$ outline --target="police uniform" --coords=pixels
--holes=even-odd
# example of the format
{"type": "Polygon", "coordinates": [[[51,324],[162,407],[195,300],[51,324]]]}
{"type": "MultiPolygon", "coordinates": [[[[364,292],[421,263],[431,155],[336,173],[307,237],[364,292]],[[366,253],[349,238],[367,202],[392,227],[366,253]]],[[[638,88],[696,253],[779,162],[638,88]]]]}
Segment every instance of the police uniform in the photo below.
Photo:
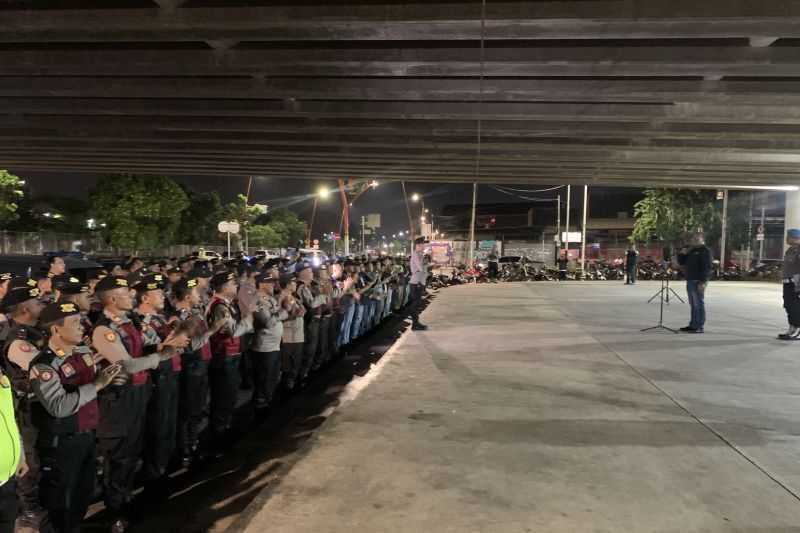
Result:
{"type": "MultiPolygon", "coordinates": [[[[96,369],[92,352],[87,345],[76,346],[69,354],[50,345],[44,348],[33,361],[30,371],[30,383],[37,400],[33,406],[33,414],[39,433],[36,445],[41,464],[41,500],[56,531],[60,533],[79,532],[81,522],[94,494],[95,473],[95,433],[99,419],[99,410],[95,383],[96,369]]],[[[75,304],[62,302],[49,305],[42,313],[41,321],[46,324],[81,313],[75,304]]]]}
{"type": "MultiPolygon", "coordinates": [[[[787,314],[787,318],[789,325],[789,331],[778,336],[781,340],[797,340],[800,336],[800,244],[793,244],[786,250],[783,265],[782,275],[783,281],[783,304],[787,314]]],[[[800,239],[800,230],[794,229],[787,230],[787,236],[791,239],[800,239]]]]}
{"type": "MultiPolygon", "coordinates": [[[[209,384],[208,367],[212,356],[204,310],[199,305],[190,309],[180,308],[174,312],[179,321],[179,328],[183,327],[191,331],[189,345],[181,354],[181,372],[179,386],[179,409],[177,435],[177,444],[184,465],[188,466],[198,449],[200,431],[209,397],[209,384]]],[[[197,280],[192,278],[178,281],[174,288],[192,289],[197,286],[197,280]]]]}
{"type": "MultiPolygon", "coordinates": [[[[2,367],[11,382],[16,400],[16,417],[27,459],[29,470],[25,476],[17,480],[17,493],[19,500],[21,517],[20,524],[35,527],[44,520],[44,512],[39,501],[40,464],[35,447],[38,431],[32,418],[32,407],[35,401],[31,391],[28,372],[31,363],[37,355],[43,344],[43,333],[35,327],[17,323],[10,318],[9,327],[3,345],[2,367]]],[[[2,302],[4,308],[20,304],[28,300],[40,298],[40,293],[34,280],[23,278],[17,284],[17,288],[13,288],[7,293],[2,302]]]]}
{"type": "MultiPolygon", "coordinates": [[[[241,355],[241,336],[251,329],[251,323],[242,319],[238,307],[215,294],[208,306],[207,319],[209,325],[222,321],[225,325],[210,338],[212,357],[209,368],[209,374],[211,409],[210,425],[217,447],[226,444],[223,440],[227,432],[231,429],[233,417],[236,406],[240,381],[239,367],[241,355]]],[[[225,271],[217,274],[211,280],[212,287],[217,288],[237,278],[234,273],[225,271]]]]}
{"type": "MultiPolygon", "coordinates": [[[[144,462],[142,472],[146,482],[152,482],[163,478],[176,447],[178,407],[179,379],[181,368],[181,354],[177,352],[171,359],[161,361],[157,368],[150,370],[151,391],[147,406],[145,426],[144,462]]],[[[173,329],[165,315],[159,313],[149,314],[138,313],[137,317],[143,332],[149,335],[155,334],[161,342],[165,341],[173,329]]],[[[164,277],[160,274],[150,274],[142,278],[134,287],[138,292],[163,289],[164,277]]],[[[162,489],[163,485],[156,487],[162,489]]]]}
{"type": "MultiPolygon", "coordinates": [[[[307,284],[297,279],[297,295],[300,302],[306,310],[304,317],[304,337],[303,356],[300,365],[298,379],[303,380],[307,378],[314,363],[319,344],[320,329],[321,323],[321,303],[316,299],[316,295],[311,282],[307,284]]],[[[298,274],[307,268],[311,270],[311,264],[306,262],[296,264],[295,271],[298,274]]]]}
{"type": "MultiPolygon", "coordinates": [[[[253,373],[254,391],[253,398],[256,408],[263,408],[269,405],[281,378],[281,356],[280,347],[283,330],[283,321],[289,318],[288,312],[282,308],[274,295],[264,295],[259,292],[259,297],[253,317],[255,331],[251,348],[251,355],[253,363],[253,373]]],[[[278,281],[270,274],[261,274],[256,279],[256,284],[272,281],[278,281]]]]}
{"type": "MultiPolygon", "coordinates": [[[[109,363],[120,362],[130,378],[123,384],[113,384],[102,391],[99,396],[100,418],[97,434],[99,453],[103,456],[105,504],[118,523],[125,522],[123,517],[131,500],[137,463],[142,452],[146,409],[151,391],[151,384],[148,371],[158,366],[161,360],[156,352],[159,339],[153,330],[144,331],[135,314],[129,313],[123,316],[113,316],[104,310],[94,327],[92,338],[93,346],[109,363]]],[[[95,290],[99,294],[119,288],[129,289],[128,281],[122,276],[108,276],[99,282],[95,290]]]]}

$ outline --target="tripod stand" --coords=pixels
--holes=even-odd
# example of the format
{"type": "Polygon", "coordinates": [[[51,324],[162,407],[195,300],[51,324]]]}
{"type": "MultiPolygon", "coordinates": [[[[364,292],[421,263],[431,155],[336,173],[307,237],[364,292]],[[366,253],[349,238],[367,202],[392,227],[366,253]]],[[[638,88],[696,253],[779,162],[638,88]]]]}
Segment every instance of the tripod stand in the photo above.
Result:
{"type": "Polygon", "coordinates": [[[665,272],[661,279],[661,289],[648,300],[648,303],[652,302],[656,297],[660,297],[660,311],[658,325],[639,330],[643,332],[656,329],[663,329],[677,334],[678,331],[663,325],[663,311],[665,302],[669,305],[669,297],[671,292],[681,303],[686,303],[682,299],[669,285],[669,279],[665,272]]]}

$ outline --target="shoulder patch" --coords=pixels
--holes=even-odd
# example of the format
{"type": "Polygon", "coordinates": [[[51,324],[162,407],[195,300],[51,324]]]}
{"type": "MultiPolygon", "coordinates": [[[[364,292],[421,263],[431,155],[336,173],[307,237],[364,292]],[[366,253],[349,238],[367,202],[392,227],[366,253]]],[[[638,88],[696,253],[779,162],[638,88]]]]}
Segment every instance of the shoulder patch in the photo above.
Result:
{"type": "Polygon", "coordinates": [[[39,373],[38,378],[43,382],[47,382],[51,380],[53,377],[53,373],[49,370],[44,370],[40,372],[39,373]]]}
{"type": "Polygon", "coordinates": [[[32,348],[30,344],[26,342],[20,344],[19,349],[23,352],[28,353],[32,351],[32,348]]]}
{"type": "Polygon", "coordinates": [[[73,366],[69,363],[65,363],[60,367],[63,375],[67,378],[68,378],[76,374],[76,372],[73,366]]]}
{"type": "Polygon", "coordinates": [[[11,384],[9,378],[4,374],[0,376],[0,387],[5,388],[10,388],[11,384]]]}
{"type": "Polygon", "coordinates": [[[109,342],[115,342],[116,340],[116,334],[112,332],[109,332],[105,334],[105,339],[109,342]]]}

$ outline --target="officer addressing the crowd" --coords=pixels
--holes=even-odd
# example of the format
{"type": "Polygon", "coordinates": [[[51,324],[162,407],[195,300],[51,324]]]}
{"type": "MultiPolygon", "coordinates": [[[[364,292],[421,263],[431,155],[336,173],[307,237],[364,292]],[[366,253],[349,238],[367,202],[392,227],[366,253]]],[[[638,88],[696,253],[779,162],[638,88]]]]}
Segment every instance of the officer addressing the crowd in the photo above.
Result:
{"type": "Polygon", "coordinates": [[[705,244],[704,234],[700,230],[690,237],[690,247],[684,247],[678,255],[678,263],[684,270],[687,286],[687,291],[691,312],[689,325],[679,329],[686,333],[700,334],[704,333],[704,327],[706,319],[705,306],[705,294],[712,272],[712,256],[711,251],[705,244]]]}

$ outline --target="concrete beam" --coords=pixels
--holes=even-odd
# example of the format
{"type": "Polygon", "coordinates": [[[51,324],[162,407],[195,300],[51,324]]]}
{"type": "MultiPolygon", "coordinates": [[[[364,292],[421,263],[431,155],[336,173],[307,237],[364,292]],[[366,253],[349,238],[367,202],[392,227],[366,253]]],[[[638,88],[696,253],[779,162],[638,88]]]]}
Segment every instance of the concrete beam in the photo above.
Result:
{"type": "Polygon", "coordinates": [[[751,47],[758,48],[770,47],[773,44],[780,38],[778,37],[749,37],[749,43],[751,47]]]}
{"type": "MultiPolygon", "coordinates": [[[[4,23],[0,28],[0,42],[128,41],[203,41],[220,39],[251,40],[412,40],[475,39],[480,33],[480,3],[464,4],[455,9],[451,3],[431,1],[411,4],[327,4],[256,7],[228,7],[161,10],[157,9],[136,9],[4,10],[4,23]]],[[[800,8],[796,3],[779,0],[761,0],[757,2],[732,2],[717,0],[702,3],[683,0],[662,3],[645,0],[571,2],[488,2],[486,32],[489,39],[660,38],[693,37],[747,37],[763,35],[800,37],[800,8]]]]}
{"type": "MultiPolygon", "coordinates": [[[[147,78],[137,77],[94,78],[72,77],[0,77],[0,97],[157,98],[288,99],[342,99],[472,101],[478,97],[478,84],[459,79],[400,78],[396,79],[354,78],[319,78],[312,82],[303,78],[270,78],[262,81],[238,78],[196,77],[147,78]]],[[[800,105],[800,81],[725,81],[717,82],[686,80],[628,80],[487,79],[484,84],[484,100],[489,101],[517,101],[639,103],[709,102],[738,104],[800,105]]]]}
{"type": "MultiPolygon", "coordinates": [[[[75,75],[91,77],[108,76],[251,76],[432,76],[437,77],[478,76],[482,70],[476,47],[420,48],[304,48],[230,49],[238,43],[234,40],[207,41],[214,50],[26,50],[0,51],[0,75],[17,76],[64,76],[75,75]]],[[[543,76],[704,76],[709,79],[725,76],[793,76],[800,68],[800,57],[793,47],[765,48],[731,47],[603,47],[526,47],[490,48],[485,51],[484,75],[494,77],[543,76]]]]}

